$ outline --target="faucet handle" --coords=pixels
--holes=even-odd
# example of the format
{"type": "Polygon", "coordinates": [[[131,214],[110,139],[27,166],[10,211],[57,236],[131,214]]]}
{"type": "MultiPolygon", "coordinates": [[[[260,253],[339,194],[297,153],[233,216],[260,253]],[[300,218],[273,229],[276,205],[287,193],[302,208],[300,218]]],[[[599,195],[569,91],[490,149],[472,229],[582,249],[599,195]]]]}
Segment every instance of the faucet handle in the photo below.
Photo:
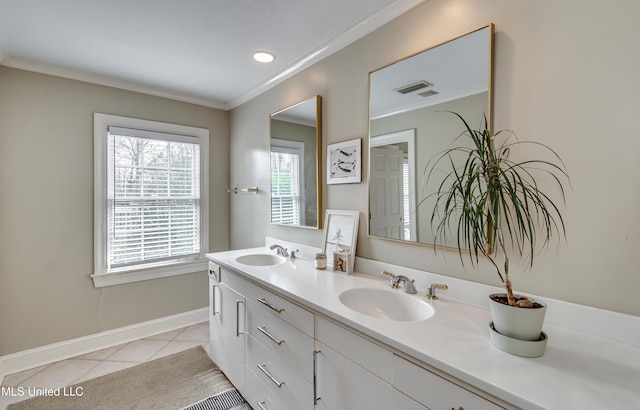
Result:
{"type": "Polygon", "coordinates": [[[436,289],[445,290],[449,289],[447,288],[449,287],[445,284],[432,283],[428,288],[428,292],[426,296],[427,299],[434,300],[439,298],[436,294],[436,289]]]}
{"type": "Polygon", "coordinates": [[[390,276],[391,282],[390,287],[396,289],[394,288],[399,288],[399,286],[397,280],[397,275],[394,275],[393,273],[386,271],[382,271],[382,274],[388,276],[390,276]]]}

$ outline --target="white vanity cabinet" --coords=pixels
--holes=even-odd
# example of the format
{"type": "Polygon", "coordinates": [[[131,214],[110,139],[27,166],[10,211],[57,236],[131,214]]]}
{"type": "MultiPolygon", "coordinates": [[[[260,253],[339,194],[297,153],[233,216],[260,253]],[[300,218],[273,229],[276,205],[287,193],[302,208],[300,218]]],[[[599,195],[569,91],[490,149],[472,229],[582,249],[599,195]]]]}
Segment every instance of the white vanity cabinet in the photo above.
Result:
{"type": "Polygon", "coordinates": [[[242,274],[222,268],[217,278],[211,272],[211,353],[213,358],[254,409],[327,410],[361,409],[384,410],[395,408],[406,410],[457,410],[461,409],[490,410],[502,408],[466,388],[398,355],[388,347],[340,323],[335,318],[329,319],[248,280],[242,274]]]}
{"type": "Polygon", "coordinates": [[[394,384],[396,388],[433,410],[443,409],[448,410],[494,410],[503,408],[484,398],[439,376],[428,370],[394,354],[393,362],[394,368],[394,384]]]}
{"type": "Polygon", "coordinates": [[[314,314],[300,306],[244,279],[240,275],[230,272],[226,275],[225,282],[245,296],[246,309],[244,346],[245,352],[245,386],[241,391],[252,407],[257,409],[262,408],[313,409],[313,364],[312,357],[314,345],[314,314]]]}
{"type": "Polygon", "coordinates": [[[209,288],[210,298],[209,322],[210,328],[210,355],[213,360],[237,388],[242,389],[244,382],[244,332],[245,300],[244,296],[229,286],[224,281],[226,276],[230,276],[231,272],[210,262],[209,267],[210,284],[209,288]]]}
{"type": "Polygon", "coordinates": [[[316,408],[324,410],[359,409],[383,410],[396,408],[392,398],[394,390],[392,385],[352,361],[334,349],[320,342],[316,342],[316,398],[316,408]]]}
{"type": "MultiPolygon", "coordinates": [[[[311,381],[313,376],[312,362],[310,359],[314,344],[313,337],[306,334],[294,326],[267,311],[259,304],[247,298],[247,332],[266,349],[296,371],[307,380],[311,381]]],[[[312,314],[308,313],[311,324],[314,319],[312,314]]]]}
{"type": "Polygon", "coordinates": [[[503,408],[395,354],[383,347],[341,326],[322,318],[316,317],[316,367],[318,408],[335,410],[356,408],[379,409],[399,408],[409,410],[457,410],[461,409],[494,410],[503,408]]]}
{"type": "Polygon", "coordinates": [[[336,410],[361,408],[372,409],[386,409],[395,408],[392,399],[394,391],[390,382],[392,374],[392,354],[379,346],[321,317],[316,317],[316,351],[315,355],[316,373],[316,399],[318,409],[336,410]]]}

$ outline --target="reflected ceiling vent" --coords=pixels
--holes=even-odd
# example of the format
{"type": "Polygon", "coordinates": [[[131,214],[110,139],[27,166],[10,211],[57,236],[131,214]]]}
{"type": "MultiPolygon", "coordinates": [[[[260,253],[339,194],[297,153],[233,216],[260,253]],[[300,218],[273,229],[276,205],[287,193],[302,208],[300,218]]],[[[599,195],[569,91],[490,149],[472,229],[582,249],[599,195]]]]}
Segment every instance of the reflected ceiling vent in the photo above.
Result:
{"type": "Polygon", "coordinates": [[[404,86],[394,90],[395,91],[402,94],[406,94],[410,93],[426,88],[433,86],[434,85],[428,82],[423,80],[418,82],[404,86]]]}
{"type": "Polygon", "coordinates": [[[427,97],[432,96],[437,94],[439,93],[435,90],[427,90],[417,94],[418,95],[422,97],[427,97]]]}

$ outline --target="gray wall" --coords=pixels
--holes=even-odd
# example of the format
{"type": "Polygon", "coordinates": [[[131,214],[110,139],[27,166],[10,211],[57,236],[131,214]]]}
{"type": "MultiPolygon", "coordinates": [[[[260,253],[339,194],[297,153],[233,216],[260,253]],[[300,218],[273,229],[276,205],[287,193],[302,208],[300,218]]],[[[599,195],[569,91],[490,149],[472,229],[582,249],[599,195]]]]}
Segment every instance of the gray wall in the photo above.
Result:
{"type": "MultiPolygon", "coordinates": [[[[262,245],[266,235],[316,246],[321,244],[321,231],[269,225],[268,174],[268,116],[273,112],[316,94],[323,96],[323,145],[338,142],[368,135],[368,73],[395,60],[492,22],[496,25],[495,50],[494,129],[513,129],[521,139],[529,139],[550,145],[562,156],[570,173],[572,186],[564,211],[569,237],[539,256],[532,270],[512,263],[513,280],[516,289],[549,297],[640,316],[637,292],[640,287],[640,215],[640,142],[635,121],[640,110],[640,77],[636,74],[640,61],[640,49],[637,45],[640,32],[636,19],[640,12],[640,3],[634,0],[599,1],[565,0],[515,1],[509,0],[431,0],[231,112],[231,182],[244,186],[259,185],[261,194],[253,196],[236,196],[231,199],[231,247],[236,248],[262,245]]],[[[430,248],[367,237],[367,192],[366,175],[362,184],[323,186],[325,208],[361,211],[357,255],[479,282],[498,285],[497,277],[488,264],[481,264],[477,270],[460,266],[457,254],[443,251],[437,254],[430,248]]],[[[365,154],[363,161],[366,170],[369,156],[365,154]]]]}
{"type": "Polygon", "coordinates": [[[206,128],[210,129],[210,250],[228,249],[228,150],[229,128],[227,112],[111,88],[8,68],[0,67],[0,355],[6,354],[203,307],[208,304],[207,277],[205,272],[95,289],[89,275],[93,273],[93,112],[99,112],[206,128]]]}

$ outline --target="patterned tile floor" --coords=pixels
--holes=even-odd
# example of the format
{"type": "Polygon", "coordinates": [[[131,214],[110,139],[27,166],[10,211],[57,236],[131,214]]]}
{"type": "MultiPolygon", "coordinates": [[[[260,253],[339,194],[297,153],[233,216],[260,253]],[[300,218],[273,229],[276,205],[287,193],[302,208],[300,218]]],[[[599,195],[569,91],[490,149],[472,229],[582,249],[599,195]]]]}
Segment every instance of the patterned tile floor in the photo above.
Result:
{"type": "Polygon", "coordinates": [[[6,376],[1,383],[6,388],[0,391],[0,410],[5,410],[8,405],[29,398],[25,396],[2,394],[10,391],[7,387],[24,387],[26,392],[28,387],[47,388],[63,387],[97,377],[178,352],[200,345],[208,349],[209,340],[208,323],[205,322],[172,331],[152,336],[80,356],[42,366],[6,376]]]}

